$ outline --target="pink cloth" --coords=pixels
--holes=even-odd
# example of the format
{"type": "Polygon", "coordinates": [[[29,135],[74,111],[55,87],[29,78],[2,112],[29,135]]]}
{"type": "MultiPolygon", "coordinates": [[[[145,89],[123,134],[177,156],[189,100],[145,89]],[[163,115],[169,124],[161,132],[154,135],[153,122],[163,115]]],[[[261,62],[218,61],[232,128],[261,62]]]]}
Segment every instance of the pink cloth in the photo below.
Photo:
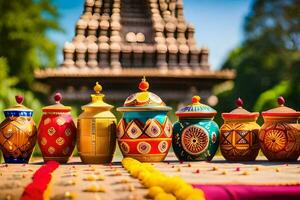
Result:
{"type": "Polygon", "coordinates": [[[300,185],[296,186],[263,186],[241,185],[192,185],[196,188],[202,189],[204,192],[207,200],[286,200],[300,200],[300,185]]]}

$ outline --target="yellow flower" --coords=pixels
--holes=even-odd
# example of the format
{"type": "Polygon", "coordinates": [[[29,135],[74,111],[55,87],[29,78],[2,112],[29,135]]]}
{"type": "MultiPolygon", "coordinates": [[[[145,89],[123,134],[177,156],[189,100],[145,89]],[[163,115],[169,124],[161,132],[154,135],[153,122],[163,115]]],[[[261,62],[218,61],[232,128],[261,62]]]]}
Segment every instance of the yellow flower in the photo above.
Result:
{"type": "Polygon", "coordinates": [[[186,200],[205,200],[205,196],[203,191],[199,189],[193,189],[193,191],[187,196],[186,200]]]}
{"type": "Polygon", "coordinates": [[[160,193],[156,196],[155,196],[154,200],[176,200],[176,199],[172,194],[164,193],[160,193]]]}
{"type": "Polygon", "coordinates": [[[164,191],[161,187],[155,186],[154,186],[150,188],[149,191],[148,195],[152,198],[153,198],[159,194],[162,193],[164,193],[164,191]]]}
{"type": "Polygon", "coordinates": [[[192,193],[193,189],[194,188],[190,185],[186,185],[184,186],[180,189],[175,192],[176,197],[181,200],[184,200],[188,195],[192,193]]]}

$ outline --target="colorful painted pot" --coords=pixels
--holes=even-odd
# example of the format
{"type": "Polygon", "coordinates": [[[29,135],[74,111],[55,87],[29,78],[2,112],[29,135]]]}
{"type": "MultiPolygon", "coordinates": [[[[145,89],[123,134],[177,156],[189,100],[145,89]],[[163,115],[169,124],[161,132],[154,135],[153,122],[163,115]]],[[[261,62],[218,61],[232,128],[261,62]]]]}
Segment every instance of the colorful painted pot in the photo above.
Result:
{"type": "Polygon", "coordinates": [[[140,92],[134,94],[128,97],[125,102],[123,107],[116,108],[117,110],[123,112],[123,117],[119,123],[117,129],[117,133],[118,143],[124,157],[131,157],[143,162],[154,162],[163,161],[167,154],[171,146],[172,134],[172,124],[167,116],[167,112],[172,109],[164,104],[161,98],[151,92],[147,91],[150,86],[145,77],[139,85],[140,92]]]}
{"type": "Polygon", "coordinates": [[[178,121],[174,123],[173,128],[173,140],[172,142],[174,151],[178,159],[182,161],[197,161],[206,160],[210,161],[213,157],[218,149],[219,143],[219,128],[217,124],[213,121],[213,117],[218,113],[214,109],[204,104],[200,103],[200,97],[195,95],[192,99],[192,104],[189,105],[178,110],[175,114],[179,117],[178,121]]]}
{"type": "Polygon", "coordinates": [[[300,116],[300,112],[295,111],[295,110],[288,107],[284,106],[285,101],[283,97],[279,97],[278,100],[279,107],[263,112],[262,111],[262,115],[264,119],[264,123],[261,128],[259,134],[260,145],[263,153],[267,157],[269,161],[296,161],[300,154],[300,124],[297,123],[300,116]]]}
{"type": "Polygon", "coordinates": [[[78,125],[77,129],[78,133],[78,152],[81,159],[84,163],[93,164],[108,163],[112,161],[116,146],[116,125],[117,121],[115,116],[109,111],[114,107],[108,104],[103,101],[105,95],[100,93],[103,87],[97,83],[94,88],[95,94],[91,94],[92,102],[82,107],[83,113],[79,115],[78,121],[78,125]]]}
{"type": "Polygon", "coordinates": [[[226,160],[231,161],[251,161],[255,160],[258,154],[260,148],[259,143],[259,135],[258,135],[260,127],[256,122],[259,115],[258,111],[252,113],[242,108],[244,102],[239,98],[236,102],[237,108],[233,110],[229,113],[223,113],[222,118],[224,119],[224,123],[220,129],[221,134],[220,145],[220,149],[222,154],[226,160]]]}
{"type": "Polygon", "coordinates": [[[60,103],[62,97],[60,93],[56,93],[54,97],[56,104],[49,106],[43,108],[43,115],[40,122],[38,129],[38,143],[41,150],[44,161],[53,160],[62,163],[67,163],[69,158],[72,154],[73,151],[76,144],[76,128],[74,123],[70,114],[71,108],[60,103]]]}
{"type": "Polygon", "coordinates": [[[23,99],[25,99],[21,96],[16,96],[17,105],[11,108],[4,110],[4,114],[6,118],[0,125],[0,147],[3,153],[3,156],[6,163],[28,163],[33,151],[34,147],[36,143],[37,135],[36,127],[34,122],[32,118],[33,111],[22,105],[23,99]]]}

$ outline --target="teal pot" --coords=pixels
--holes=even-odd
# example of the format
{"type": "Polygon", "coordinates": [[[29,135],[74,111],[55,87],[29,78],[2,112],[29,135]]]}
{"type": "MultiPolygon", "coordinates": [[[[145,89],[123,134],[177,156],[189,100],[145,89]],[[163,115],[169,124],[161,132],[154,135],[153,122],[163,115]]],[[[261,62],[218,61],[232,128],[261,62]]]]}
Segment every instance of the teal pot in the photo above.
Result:
{"type": "Polygon", "coordinates": [[[213,121],[213,117],[218,113],[214,109],[204,104],[200,103],[200,96],[194,96],[192,100],[192,104],[182,108],[176,112],[176,116],[178,116],[179,120],[173,124],[173,138],[172,143],[174,151],[178,159],[182,161],[210,161],[214,156],[218,148],[219,144],[219,140],[220,134],[218,125],[213,121]]]}

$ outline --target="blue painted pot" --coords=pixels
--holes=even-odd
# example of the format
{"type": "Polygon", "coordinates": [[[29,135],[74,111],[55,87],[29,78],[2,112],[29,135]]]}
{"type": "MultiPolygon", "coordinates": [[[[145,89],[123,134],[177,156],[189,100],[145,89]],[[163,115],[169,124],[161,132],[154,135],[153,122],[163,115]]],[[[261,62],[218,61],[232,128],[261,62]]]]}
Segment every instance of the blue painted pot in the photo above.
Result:
{"type": "Polygon", "coordinates": [[[202,160],[210,161],[214,156],[218,148],[219,144],[219,140],[220,134],[218,125],[213,121],[213,117],[215,116],[217,112],[209,106],[200,103],[200,97],[196,95],[193,99],[193,103],[177,111],[175,115],[179,117],[179,120],[173,124],[173,138],[172,142],[174,151],[178,159],[182,161],[204,161],[202,160]]]}

